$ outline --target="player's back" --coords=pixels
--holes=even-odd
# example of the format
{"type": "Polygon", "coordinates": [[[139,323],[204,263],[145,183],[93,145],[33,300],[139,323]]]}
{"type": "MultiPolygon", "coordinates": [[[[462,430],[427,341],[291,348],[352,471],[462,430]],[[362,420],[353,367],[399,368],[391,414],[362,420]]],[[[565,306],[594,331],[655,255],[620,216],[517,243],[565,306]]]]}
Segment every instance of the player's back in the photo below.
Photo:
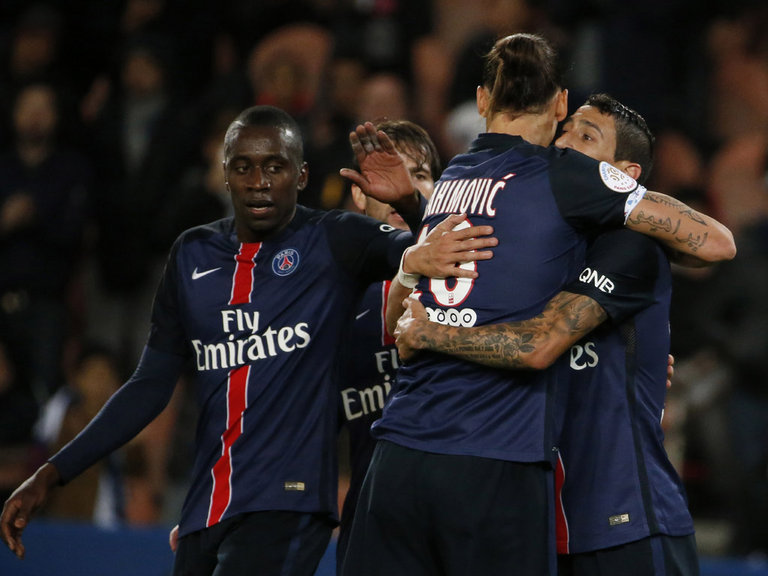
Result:
{"type": "MultiPolygon", "coordinates": [[[[585,228],[623,211],[624,199],[616,193],[603,191],[596,163],[583,156],[531,145],[518,137],[484,133],[467,153],[454,158],[444,172],[427,207],[424,224],[431,228],[448,214],[466,212],[471,225],[491,224],[499,241],[492,259],[477,263],[478,279],[422,279],[417,288],[431,321],[452,325],[475,326],[533,317],[581,269],[585,239],[575,226],[582,222],[585,228]],[[574,205],[574,195],[584,194],[574,205]],[[591,178],[581,174],[591,170],[591,178]]],[[[554,392],[559,366],[540,373],[503,371],[476,365],[443,355],[424,353],[402,368],[398,376],[399,388],[373,430],[375,435],[412,448],[440,453],[465,454],[516,461],[537,461],[550,459],[551,437],[548,400],[554,392]]]]}

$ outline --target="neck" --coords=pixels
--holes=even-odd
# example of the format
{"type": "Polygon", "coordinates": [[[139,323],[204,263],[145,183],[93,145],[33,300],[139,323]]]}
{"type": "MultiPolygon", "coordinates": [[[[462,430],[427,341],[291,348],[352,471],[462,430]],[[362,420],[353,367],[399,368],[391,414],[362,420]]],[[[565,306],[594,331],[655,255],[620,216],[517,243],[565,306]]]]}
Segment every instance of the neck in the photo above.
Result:
{"type": "Polygon", "coordinates": [[[553,141],[558,121],[551,114],[525,114],[513,117],[503,111],[487,121],[487,132],[508,134],[519,136],[531,144],[543,146],[549,146],[553,141]]]}

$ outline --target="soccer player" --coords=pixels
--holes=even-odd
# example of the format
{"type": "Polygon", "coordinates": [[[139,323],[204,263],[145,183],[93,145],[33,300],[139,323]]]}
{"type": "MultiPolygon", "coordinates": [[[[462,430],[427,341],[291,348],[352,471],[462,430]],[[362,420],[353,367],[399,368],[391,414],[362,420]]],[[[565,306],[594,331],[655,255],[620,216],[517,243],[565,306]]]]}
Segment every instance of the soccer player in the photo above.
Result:
{"type": "MultiPolygon", "coordinates": [[[[482,364],[512,368],[544,368],[569,349],[569,385],[563,392],[565,411],[557,465],[557,525],[558,567],[560,575],[597,576],[620,573],[629,576],[697,575],[699,571],[693,525],[682,484],[665,452],[661,425],[666,387],[666,360],[669,349],[669,314],[671,283],[669,260],[659,245],[648,237],[625,229],[603,233],[590,243],[583,272],[534,319],[502,325],[467,328],[450,327],[427,321],[425,309],[415,300],[408,303],[409,310],[397,324],[398,346],[406,359],[422,348],[454,355],[482,364]]],[[[556,146],[578,150],[598,160],[609,162],[643,183],[651,171],[653,138],[641,116],[605,94],[592,95],[565,123],[556,146]]]]}
{"type": "MultiPolygon", "coordinates": [[[[384,403],[395,383],[395,376],[399,363],[394,338],[386,329],[384,307],[391,282],[387,280],[369,285],[357,310],[345,350],[347,370],[340,389],[340,416],[348,432],[349,444],[350,482],[341,513],[341,522],[337,545],[337,561],[343,559],[360,488],[368,466],[375,442],[370,433],[370,425],[380,417],[384,403]]],[[[427,201],[431,197],[435,180],[439,177],[441,169],[439,155],[433,142],[424,129],[409,120],[379,122],[375,128],[386,134],[402,156],[416,188],[427,201]]],[[[397,229],[407,230],[408,226],[402,217],[389,205],[365,195],[358,185],[352,184],[352,197],[356,207],[368,215],[397,229]]]]}
{"type": "MultiPolygon", "coordinates": [[[[80,435],[43,465],[7,499],[0,520],[0,537],[19,558],[25,554],[21,536],[33,512],[43,505],[52,491],[137,434],[167,405],[185,362],[194,368],[200,410],[192,482],[182,512],[174,573],[178,575],[229,575],[251,573],[311,576],[325,550],[337,517],[337,464],[338,342],[352,319],[358,298],[369,284],[391,276],[412,236],[362,215],[341,211],[322,212],[297,205],[297,196],[309,180],[299,126],[285,111],[265,105],[244,110],[228,128],[225,138],[224,181],[230,194],[235,216],[185,231],[175,242],[155,298],[148,341],[136,371],[80,435]]],[[[403,213],[416,213],[418,199],[407,176],[404,193],[394,205],[403,213]]],[[[376,173],[364,170],[371,164],[362,159],[363,173],[370,191],[377,188],[376,173]]]]}
{"type": "MultiPolygon", "coordinates": [[[[397,388],[371,432],[379,441],[362,489],[343,569],[345,575],[452,573],[469,572],[487,574],[553,574],[556,569],[551,527],[554,521],[553,468],[557,456],[554,395],[566,367],[562,364],[540,372],[515,372],[473,364],[451,356],[425,352],[400,368],[397,388]]],[[[470,326],[516,320],[534,315],[578,273],[583,262],[586,239],[582,232],[629,226],[656,235],[672,245],[709,259],[733,257],[732,236],[722,225],[665,196],[650,193],[617,169],[574,152],[542,147],[553,140],[557,123],[565,118],[567,103],[551,48],[540,36],[517,34],[499,40],[489,55],[483,86],[478,88],[478,109],[486,119],[488,134],[481,134],[466,154],[455,157],[444,171],[427,208],[423,224],[426,230],[449,214],[468,211],[470,225],[493,224],[498,243],[492,259],[465,267],[483,269],[476,279],[421,278],[416,289],[434,321],[470,326]]]]}

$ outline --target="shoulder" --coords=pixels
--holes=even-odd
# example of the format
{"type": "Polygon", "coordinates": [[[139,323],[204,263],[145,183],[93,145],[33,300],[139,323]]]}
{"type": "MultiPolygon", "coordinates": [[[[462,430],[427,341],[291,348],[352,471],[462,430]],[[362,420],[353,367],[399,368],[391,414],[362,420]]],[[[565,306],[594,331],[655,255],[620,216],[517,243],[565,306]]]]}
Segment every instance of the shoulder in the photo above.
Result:
{"type": "Polygon", "coordinates": [[[589,242],[586,259],[588,265],[600,265],[616,272],[623,271],[627,274],[639,278],[655,278],[658,274],[658,263],[667,259],[661,245],[650,237],[628,229],[617,229],[601,233],[589,242]]]}
{"type": "Polygon", "coordinates": [[[231,217],[227,217],[204,224],[192,227],[180,233],[175,242],[173,247],[177,248],[183,245],[199,241],[203,241],[210,240],[216,237],[225,237],[234,233],[234,219],[231,217]]]}
{"type": "Polygon", "coordinates": [[[314,214],[312,219],[332,230],[336,233],[344,235],[349,234],[355,235],[360,232],[368,231],[391,232],[395,230],[392,226],[365,215],[341,209],[328,210],[330,211],[314,210],[314,214]]]}
{"type": "Polygon", "coordinates": [[[600,233],[590,241],[590,248],[595,247],[607,248],[613,251],[635,250],[638,251],[654,251],[661,248],[658,242],[651,237],[641,233],[625,228],[620,228],[600,233]]]}

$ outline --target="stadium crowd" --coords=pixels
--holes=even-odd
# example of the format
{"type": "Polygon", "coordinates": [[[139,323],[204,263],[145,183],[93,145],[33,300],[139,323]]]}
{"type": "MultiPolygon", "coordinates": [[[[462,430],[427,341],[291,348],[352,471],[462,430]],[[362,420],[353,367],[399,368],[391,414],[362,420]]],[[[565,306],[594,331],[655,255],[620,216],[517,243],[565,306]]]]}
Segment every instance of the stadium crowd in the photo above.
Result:
{"type": "MultiPolygon", "coordinates": [[[[685,483],[694,519],[717,521],[725,531],[723,553],[740,556],[768,552],[768,382],[768,35],[768,6],[758,0],[700,3],[689,0],[570,2],[563,0],[369,0],[220,1],[128,0],[117,3],[77,0],[42,3],[8,0],[0,5],[0,437],[0,490],[4,498],[46,458],[74,436],[129,374],[146,342],[150,306],[171,244],[181,230],[228,215],[230,207],[221,172],[223,132],[241,109],[258,103],[279,106],[300,122],[311,176],[298,201],[311,207],[356,209],[338,168],[352,164],[348,133],[358,122],[383,118],[414,120],[428,130],[446,161],[484,129],[473,105],[482,55],[499,35],[522,31],[543,33],[568,56],[570,100],[576,106],[592,92],[607,92],[643,114],[657,137],[656,161],[649,185],[716,216],[734,232],[739,250],[735,260],[705,269],[675,268],[671,328],[675,373],[664,420],[668,451],[685,483]]],[[[49,516],[134,524],[176,523],[191,463],[194,404],[182,385],[163,414],[117,455],[68,485],[45,510],[49,516]]]]}

